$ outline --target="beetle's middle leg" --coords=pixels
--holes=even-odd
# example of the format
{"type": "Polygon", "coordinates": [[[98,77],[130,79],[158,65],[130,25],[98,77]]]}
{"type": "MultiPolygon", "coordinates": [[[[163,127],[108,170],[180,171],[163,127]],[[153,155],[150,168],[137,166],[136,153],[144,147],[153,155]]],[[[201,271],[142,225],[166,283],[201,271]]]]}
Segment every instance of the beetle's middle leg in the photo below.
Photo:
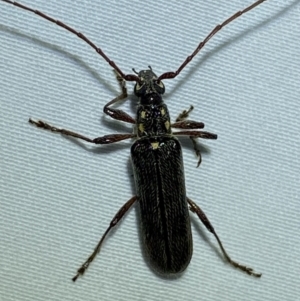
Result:
{"type": "Polygon", "coordinates": [[[41,120],[35,121],[30,118],[29,123],[33,124],[38,127],[56,133],[60,133],[67,136],[71,136],[80,139],[84,140],[90,143],[99,144],[108,144],[118,142],[126,139],[135,138],[137,134],[114,134],[106,135],[92,139],[83,135],[77,133],[69,130],[58,128],[47,123],[41,120]]]}
{"type": "MultiPolygon", "coordinates": [[[[192,105],[188,110],[184,110],[177,118],[175,123],[171,124],[171,127],[181,129],[189,129],[187,130],[196,129],[203,129],[205,125],[204,124],[203,122],[199,122],[191,120],[187,120],[189,114],[194,108],[192,105]]],[[[184,135],[189,136],[189,137],[192,141],[196,155],[199,158],[197,166],[198,168],[202,161],[202,158],[200,150],[197,144],[196,138],[215,139],[217,139],[217,135],[211,133],[199,131],[183,131],[181,132],[175,132],[172,134],[177,135],[184,135]]]]}
{"type": "MultiPolygon", "coordinates": [[[[176,119],[176,120],[177,121],[170,126],[174,128],[185,129],[203,129],[205,125],[204,124],[203,122],[198,122],[191,120],[187,120],[188,116],[189,118],[189,113],[195,108],[191,105],[189,109],[185,110],[181,113],[180,113],[176,119]]],[[[198,162],[197,166],[198,168],[201,163],[202,159],[200,150],[195,139],[196,138],[192,136],[188,136],[192,141],[195,153],[198,158],[198,162]]]]}

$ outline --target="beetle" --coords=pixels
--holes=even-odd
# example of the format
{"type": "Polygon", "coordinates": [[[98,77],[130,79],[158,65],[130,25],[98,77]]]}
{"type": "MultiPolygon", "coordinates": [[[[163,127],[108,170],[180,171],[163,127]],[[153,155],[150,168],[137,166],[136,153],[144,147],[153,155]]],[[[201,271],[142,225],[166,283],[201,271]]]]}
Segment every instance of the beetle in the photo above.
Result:
{"type": "Polygon", "coordinates": [[[32,9],[15,1],[1,0],[7,3],[31,12],[63,28],[76,35],[90,45],[115,71],[122,93],[104,106],[103,112],[113,119],[133,124],[134,132],[130,134],[111,134],[92,139],[72,131],[53,126],[41,120],[28,119],[30,123],[43,129],[84,140],[89,143],[100,144],[111,144],[127,139],[136,139],[131,148],[131,157],[137,193],[122,206],[112,220],[93,252],[78,270],[76,275],[71,279],[75,281],[83,274],[99,252],[105,238],[109,232],[122,218],[135,202],[139,203],[141,220],[141,231],[146,252],[153,268],[160,274],[175,274],[183,272],[191,261],[193,246],[189,210],[197,215],[205,226],[215,237],[225,258],[230,264],[252,276],[261,277],[262,273],[257,273],[251,268],[232,260],[224,248],[222,243],[212,225],[201,208],[186,196],[184,171],[181,146],[177,136],[189,136],[192,140],[196,154],[199,158],[198,167],[201,162],[201,154],[195,142],[195,138],[217,139],[217,135],[209,132],[202,131],[204,123],[187,119],[193,108],[183,111],[177,118],[175,123],[171,123],[170,115],[162,97],[165,91],[165,87],[162,80],[175,78],[214,35],[230,22],[267,0],[260,0],[233,15],[221,24],[216,26],[209,34],[174,72],[166,72],[157,77],[151,68],[137,72],[133,68],[134,74],[124,74],[118,66],[107,57],[105,53],[84,35],[65,24],[37,10],[32,9]],[[138,100],[136,119],[121,110],[111,107],[127,97],[126,81],[135,81],[134,93],[138,100]],[[182,131],[172,132],[172,128],[182,129],[182,131]]]}

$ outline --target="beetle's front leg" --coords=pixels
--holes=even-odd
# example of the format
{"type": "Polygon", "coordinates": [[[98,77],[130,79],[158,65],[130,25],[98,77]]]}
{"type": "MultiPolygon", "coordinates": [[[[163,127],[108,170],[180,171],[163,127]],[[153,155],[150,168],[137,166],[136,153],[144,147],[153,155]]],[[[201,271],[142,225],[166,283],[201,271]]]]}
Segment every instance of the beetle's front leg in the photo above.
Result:
{"type": "Polygon", "coordinates": [[[135,119],[122,110],[110,108],[110,106],[124,99],[128,96],[127,91],[126,85],[126,81],[114,70],[116,77],[117,80],[120,86],[122,91],[121,95],[118,96],[106,104],[103,109],[103,112],[107,115],[114,119],[134,124],[136,123],[135,119]]]}

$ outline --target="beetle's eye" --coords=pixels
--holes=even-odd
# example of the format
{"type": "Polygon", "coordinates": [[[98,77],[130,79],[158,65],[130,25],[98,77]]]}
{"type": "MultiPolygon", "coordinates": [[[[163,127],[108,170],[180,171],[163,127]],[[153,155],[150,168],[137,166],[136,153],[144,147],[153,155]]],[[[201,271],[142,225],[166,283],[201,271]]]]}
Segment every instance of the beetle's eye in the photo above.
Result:
{"type": "Polygon", "coordinates": [[[143,94],[145,89],[145,82],[142,82],[141,84],[138,82],[136,82],[136,84],[134,88],[134,94],[137,96],[139,96],[143,94]]]}
{"type": "Polygon", "coordinates": [[[165,87],[162,81],[155,81],[155,89],[156,89],[158,93],[163,94],[164,94],[165,90],[165,87]]]}

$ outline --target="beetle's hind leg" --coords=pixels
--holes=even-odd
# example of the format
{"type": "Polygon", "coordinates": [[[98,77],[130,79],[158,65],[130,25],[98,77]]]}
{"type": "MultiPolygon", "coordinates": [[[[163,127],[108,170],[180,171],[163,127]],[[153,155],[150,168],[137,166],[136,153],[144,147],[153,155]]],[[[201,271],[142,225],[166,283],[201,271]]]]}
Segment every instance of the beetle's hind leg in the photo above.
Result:
{"type": "Polygon", "coordinates": [[[103,242],[106,236],[113,227],[117,225],[117,224],[134,203],[138,197],[134,196],[123,205],[111,221],[109,226],[101,238],[99,242],[93,252],[89,257],[81,266],[78,270],[77,273],[72,279],[75,282],[79,276],[82,276],[96,256],[99,252],[103,242]]]}
{"type": "Polygon", "coordinates": [[[245,272],[249,275],[257,277],[261,277],[262,273],[257,273],[251,268],[241,264],[231,259],[231,258],[226,251],[222,243],[214,229],[210,222],[201,208],[190,199],[187,196],[187,201],[190,206],[189,208],[193,213],[197,214],[199,218],[205,226],[215,237],[221,249],[223,254],[229,263],[235,267],[245,272]]]}

